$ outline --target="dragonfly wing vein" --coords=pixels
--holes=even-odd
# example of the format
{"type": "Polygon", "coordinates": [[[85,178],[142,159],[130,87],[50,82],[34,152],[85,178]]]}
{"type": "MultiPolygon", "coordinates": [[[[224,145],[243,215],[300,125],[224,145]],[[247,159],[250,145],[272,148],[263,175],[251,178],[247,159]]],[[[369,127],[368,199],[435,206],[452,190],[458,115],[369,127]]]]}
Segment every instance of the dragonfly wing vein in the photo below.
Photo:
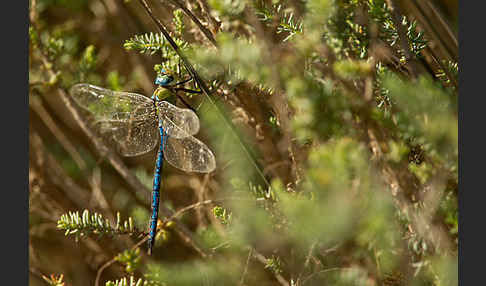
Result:
{"type": "Polygon", "coordinates": [[[200,125],[199,120],[196,114],[191,110],[177,107],[165,101],[158,102],[159,112],[159,119],[160,123],[164,129],[166,133],[172,137],[179,138],[184,138],[196,134],[199,130],[200,125]]]}
{"type": "Polygon", "coordinates": [[[118,120],[139,120],[148,119],[149,116],[155,112],[152,99],[137,93],[121,92],[114,91],[93,85],[83,83],[74,85],[70,90],[71,96],[78,105],[93,115],[95,121],[118,120]]]}
{"type": "Polygon", "coordinates": [[[215,158],[212,152],[203,142],[192,136],[179,139],[169,136],[169,137],[163,147],[165,159],[173,166],[187,172],[193,172],[208,173],[212,171],[216,168],[216,163],[215,158]]]}
{"type": "Polygon", "coordinates": [[[157,126],[155,121],[144,120],[140,121],[133,121],[129,123],[124,121],[98,121],[95,126],[98,133],[103,137],[104,141],[115,147],[117,152],[125,156],[137,156],[148,152],[154,148],[158,142],[159,136],[157,130],[157,126]]]}
{"type": "Polygon", "coordinates": [[[140,94],[124,92],[119,92],[113,91],[92,85],[83,83],[74,85],[70,91],[71,96],[75,102],[92,116],[91,123],[99,135],[103,137],[104,141],[116,148],[117,152],[125,156],[137,156],[152,150],[158,142],[157,121],[153,100],[140,94]]]}

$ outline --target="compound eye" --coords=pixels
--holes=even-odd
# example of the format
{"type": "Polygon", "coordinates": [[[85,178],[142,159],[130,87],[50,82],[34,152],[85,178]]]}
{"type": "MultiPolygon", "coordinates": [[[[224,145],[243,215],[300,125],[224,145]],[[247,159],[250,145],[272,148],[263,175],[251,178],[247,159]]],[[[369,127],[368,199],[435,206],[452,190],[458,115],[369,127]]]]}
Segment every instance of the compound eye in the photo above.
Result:
{"type": "Polygon", "coordinates": [[[169,85],[174,79],[175,78],[171,75],[161,75],[156,78],[155,83],[156,85],[165,86],[169,85]]]}

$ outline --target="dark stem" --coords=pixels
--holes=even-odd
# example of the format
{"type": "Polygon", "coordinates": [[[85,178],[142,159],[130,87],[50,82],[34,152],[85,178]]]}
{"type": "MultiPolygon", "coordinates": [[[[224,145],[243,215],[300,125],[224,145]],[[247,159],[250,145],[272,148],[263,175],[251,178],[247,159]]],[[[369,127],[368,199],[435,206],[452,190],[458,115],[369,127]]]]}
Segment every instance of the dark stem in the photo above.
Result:
{"type": "MultiPolygon", "coordinates": [[[[174,4],[185,12],[200,29],[203,33],[214,46],[218,48],[217,43],[210,31],[205,27],[202,24],[196,16],[179,1],[177,0],[171,0],[174,4]]],[[[164,1],[160,1],[164,6],[166,4],[162,3],[164,1]]]]}

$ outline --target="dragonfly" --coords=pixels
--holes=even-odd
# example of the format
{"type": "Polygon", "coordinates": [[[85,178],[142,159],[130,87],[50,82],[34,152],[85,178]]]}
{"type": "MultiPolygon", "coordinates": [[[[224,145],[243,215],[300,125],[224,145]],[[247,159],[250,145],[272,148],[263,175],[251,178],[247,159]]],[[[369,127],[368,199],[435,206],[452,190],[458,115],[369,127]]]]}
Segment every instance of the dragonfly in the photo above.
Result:
{"type": "Polygon", "coordinates": [[[149,225],[148,254],[151,255],[157,230],[157,226],[162,170],[164,159],[173,166],[187,172],[209,173],[216,169],[216,163],[214,154],[205,144],[193,136],[199,131],[200,126],[198,117],[192,109],[178,107],[166,101],[166,98],[180,91],[195,93],[201,93],[198,91],[184,88],[179,86],[191,80],[191,78],[175,83],[173,73],[163,68],[155,80],[156,88],[152,96],[148,97],[137,93],[114,91],[86,83],[80,83],[71,87],[70,95],[79,106],[90,114],[94,127],[103,140],[115,148],[118,153],[125,156],[136,156],[144,154],[150,151],[160,142],[155,164],[151,208],[151,216],[149,225]]]}

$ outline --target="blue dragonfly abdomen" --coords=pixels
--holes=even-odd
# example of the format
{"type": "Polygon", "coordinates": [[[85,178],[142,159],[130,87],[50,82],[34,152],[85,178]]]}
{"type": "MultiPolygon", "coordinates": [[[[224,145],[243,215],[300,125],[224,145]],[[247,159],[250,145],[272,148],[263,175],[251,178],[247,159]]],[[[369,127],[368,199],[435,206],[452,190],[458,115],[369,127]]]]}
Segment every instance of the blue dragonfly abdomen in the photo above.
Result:
{"type": "Polygon", "coordinates": [[[156,160],[155,167],[153,183],[152,198],[152,206],[151,204],[152,213],[149,225],[148,251],[148,254],[151,255],[157,229],[158,211],[159,204],[160,198],[160,192],[162,171],[164,156],[163,147],[167,139],[167,134],[162,127],[159,127],[161,141],[159,147],[156,160]]]}
{"type": "Polygon", "coordinates": [[[163,100],[159,96],[161,89],[166,96],[170,90],[169,85],[173,78],[167,75],[156,78],[156,82],[159,86],[151,98],[139,94],[126,92],[118,92],[85,83],[74,85],[69,92],[77,104],[90,114],[90,119],[99,135],[111,146],[121,154],[127,156],[137,156],[148,152],[154,148],[160,137],[160,142],[155,165],[151,207],[152,211],[149,227],[148,253],[151,254],[156,235],[163,163],[164,159],[176,168],[189,172],[196,172],[207,173],[213,171],[216,167],[215,159],[211,150],[201,141],[192,136],[199,131],[199,120],[196,114],[191,110],[177,107],[163,100]]]}

